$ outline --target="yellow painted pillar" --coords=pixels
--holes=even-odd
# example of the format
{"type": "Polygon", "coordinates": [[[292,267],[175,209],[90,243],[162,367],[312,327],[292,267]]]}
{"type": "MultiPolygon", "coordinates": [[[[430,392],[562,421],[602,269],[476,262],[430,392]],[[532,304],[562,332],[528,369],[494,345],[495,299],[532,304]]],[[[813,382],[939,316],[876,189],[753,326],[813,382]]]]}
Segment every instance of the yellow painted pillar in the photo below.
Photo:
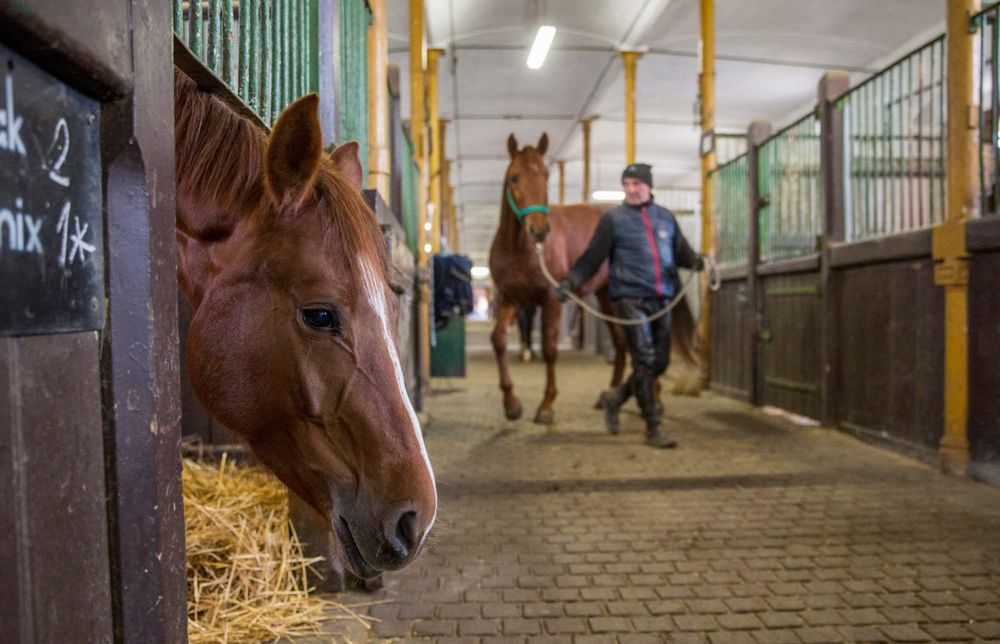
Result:
{"type": "MultiPolygon", "coordinates": [[[[701,0],[701,24],[699,82],[702,137],[713,136],[715,100],[715,35],[714,0],[701,0]]],[[[708,255],[715,257],[715,234],[713,216],[711,174],[715,167],[715,152],[713,144],[707,154],[702,154],[701,163],[701,208],[702,230],[701,251],[708,255]]],[[[702,294],[698,336],[698,352],[701,364],[702,386],[707,386],[710,376],[711,352],[711,303],[707,286],[707,276],[702,276],[702,294]]]]}
{"type": "Polygon", "coordinates": [[[441,223],[441,162],[443,155],[441,148],[443,131],[438,112],[438,60],[446,52],[442,49],[433,48],[427,50],[427,86],[429,137],[429,158],[430,164],[429,175],[430,197],[429,201],[431,228],[431,236],[430,241],[433,253],[440,253],[441,223]]]}
{"type": "Polygon", "coordinates": [[[625,82],[625,122],[626,166],[635,162],[635,81],[636,63],[642,52],[630,51],[623,51],[621,54],[624,66],[625,82]]]}
{"type": "Polygon", "coordinates": [[[591,129],[592,119],[583,119],[581,121],[583,136],[583,203],[589,203],[591,194],[590,185],[591,135],[591,129]]]}
{"type": "Polygon", "coordinates": [[[944,354],[944,431],[938,447],[942,468],[949,473],[963,474],[970,458],[967,433],[968,403],[968,257],[966,246],[966,221],[971,217],[978,192],[976,141],[977,110],[974,101],[973,35],[969,28],[969,16],[980,8],[978,0],[947,0],[946,34],[948,70],[946,87],[948,111],[946,138],[946,204],[945,221],[933,230],[932,250],[935,262],[934,283],[944,288],[945,321],[944,354]]]}
{"type": "Polygon", "coordinates": [[[565,160],[558,160],[557,162],[559,181],[559,204],[561,205],[565,204],[565,160]]]}
{"type": "Polygon", "coordinates": [[[418,334],[420,365],[421,400],[426,400],[430,387],[430,293],[428,277],[429,259],[427,251],[427,232],[424,225],[427,220],[427,168],[425,134],[426,95],[424,81],[424,0],[410,0],[409,7],[411,136],[418,173],[417,180],[417,224],[418,246],[417,262],[420,275],[418,287],[419,293],[419,309],[418,334]]]}
{"type": "Polygon", "coordinates": [[[390,183],[391,165],[389,145],[388,84],[388,54],[386,0],[368,0],[372,13],[372,21],[369,27],[368,52],[369,173],[368,187],[377,190],[388,204],[391,197],[390,183]]]}
{"type": "Polygon", "coordinates": [[[441,180],[442,202],[442,214],[444,221],[444,227],[447,232],[447,239],[448,243],[447,250],[453,253],[458,252],[458,244],[457,225],[453,200],[453,192],[450,183],[450,175],[451,161],[445,157],[442,161],[441,180]]]}

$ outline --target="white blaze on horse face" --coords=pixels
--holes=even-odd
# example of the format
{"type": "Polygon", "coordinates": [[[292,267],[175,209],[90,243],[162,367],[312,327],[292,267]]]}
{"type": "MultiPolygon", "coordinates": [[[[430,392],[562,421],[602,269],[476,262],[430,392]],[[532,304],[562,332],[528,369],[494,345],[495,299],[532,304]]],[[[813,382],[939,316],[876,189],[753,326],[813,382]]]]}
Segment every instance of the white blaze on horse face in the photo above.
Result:
{"type": "Polygon", "coordinates": [[[392,334],[390,330],[384,284],[376,277],[376,273],[367,262],[362,262],[362,273],[364,281],[364,289],[368,302],[379,318],[386,349],[394,368],[398,390],[406,409],[433,487],[435,500],[435,515],[431,519],[423,536],[429,532],[436,518],[437,497],[436,484],[432,467],[425,447],[419,422],[409,399],[405,386],[404,378],[392,334]]]}

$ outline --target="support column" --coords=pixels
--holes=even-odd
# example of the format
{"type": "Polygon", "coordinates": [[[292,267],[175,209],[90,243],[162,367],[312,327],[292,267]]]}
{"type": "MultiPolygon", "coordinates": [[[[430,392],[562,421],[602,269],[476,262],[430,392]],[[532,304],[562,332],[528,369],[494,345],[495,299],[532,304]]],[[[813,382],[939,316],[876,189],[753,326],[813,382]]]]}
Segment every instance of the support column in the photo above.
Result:
{"type": "Polygon", "coordinates": [[[581,121],[583,136],[583,188],[582,203],[590,203],[590,172],[591,150],[590,142],[591,138],[591,126],[593,119],[583,119],[581,121]]]}
{"type": "Polygon", "coordinates": [[[771,122],[755,121],[749,125],[747,141],[748,246],[747,269],[748,297],[748,314],[746,334],[749,350],[749,397],[752,404],[761,405],[763,401],[763,371],[760,364],[760,347],[759,334],[763,325],[763,298],[756,270],[760,262],[759,212],[762,205],[759,190],[759,148],[772,134],[771,122]]]}
{"type": "Polygon", "coordinates": [[[564,206],[565,202],[565,160],[558,160],[557,162],[559,181],[559,204],[564,206]]]}
{"type": "Polygon", "coordinates": [[[369,167],[368,187],[374,189],[388,202],[391,197],[390,183],[391,165],[389,147],[388,59],[386,0],[368,0],[372,13],[372,21],[369,27],[368,50],[368,61],[369,167]]]}
{"type": "Polygon", "coordinates": [[[623,51],[621,54],[624,67],[625,79],[625,122],[626,166],[635,162],[635,82],[636,62],[643,53],[634,51],[623,51]]]}
{"type": "Polygon", "coordinates": [[[442,199],[441,198],[441,162],[443,155],[441,148],[443,141],[442,127],[438,112],[438,63],[441,56],[446,52],[442,49],[433,48],[427,50],[427,84],[429,139],[429,155],[430,167],[429,171],[431,238],[432,253],[440,253],[442,199]]]}
{"type": "Polygon", "coordinates": [[[424,225],[427,220],[427,183],[428,171],[426,158],[425,133],[426,123],[425,118],[426,96],[424,80],[424,0],[410,0],[409,4],[411,136],[417,170],[417,186],[418,284],[419,312],[418,324],[420,397],[417,407],[422,410],[424,400],[429,392],[430,378],[430,321],[429,257],[426,249],[428,235],[424,225]]]}
{"type": "MultiPolygon", "coordinates": [[[[715,37],[714,0],[701,0],[701,23],[699,85],[702,138],[714,136],[715,81],[715,37]]],[[[715,167],[714,141],[707,153],[703,150],[701,161],[701,184],[702,252],[715,258],[716,254],[712,196],[711,174],[715,167]]],[[[711,303],[707,286],[707,276],[702,276],[702,306],[700,314],[698,352],[701,365],[703,386],[707,386],[710,377],[711,349],[711,303]]]]}
{"type": "Polygon", "coordinates": [[[843,187],[843,113],[836,108],[835,101],[850,88],[848,73],[841,71],[829,71],[822,77],[818,86],[818,109],[820,125],[820,173],[824,203],[823,229],[821,245],[820,284],[822,296],[821,340],[820,419],[825,426],[834,426],[837,422],[836,399],[836,366],[838,362],[837,330],[836,325],[837,314],[830,254],[831,243],[844,240],[843,187]]]}
{"type": "Polygon", "coordinates": [[[969,16],[980,8],[978,0],[947,0],[946,36],[948,68],[947,81],[946,209],[944,222],[934,228],[932,242],[935,284],[944,287],[944,430],[939,446],[941,466],[948,473],[963,474],[969,460],[969,447],[967,433],[968,399],[968,258],[965,227],[974,210],[978,187],[976,179],[977,161],[975,137],[976,107],[973,101],[974,89],[973,36],[969,29],[969,16]]]}

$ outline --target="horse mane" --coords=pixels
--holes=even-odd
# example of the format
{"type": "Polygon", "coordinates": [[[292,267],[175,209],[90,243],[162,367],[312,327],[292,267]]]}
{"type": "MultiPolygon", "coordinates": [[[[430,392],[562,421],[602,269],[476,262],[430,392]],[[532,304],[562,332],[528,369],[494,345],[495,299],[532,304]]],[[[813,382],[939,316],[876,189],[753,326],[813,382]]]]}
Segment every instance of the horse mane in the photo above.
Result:
{"type": "MultiPolygon", "coordinates": [[[[237,114],[217,97],[199,90],[198,85],[185,74],[175,69],[175,104],[176,166],[178,193],[197,195],[215,205],[212,215],[216,220],[194,222],[195,228],[190,231],[200,237],[225,237],[238,220],[261,210],[267,196],[264,179],[264,164],[269,136],[260,127],[237,114]]],[[[330,216],[321,217],[319,223],[327,240],[338,239],[344,246],[340,251],[350,258],[367,257],[372,259],[372,267],[383,279],[389,257],[373,213],[361,197],[357,188],[339,171],[328,157],[323,156],[315,177],[311,198],[304,199],[290,215],[305,218],[322,202],[330,207],[317,209],[330,216]]],[[[346,264],[356,279],[361,277],[359,262],[347,260],[346,264]]]]}
{"type": "Polygon", "coordinates": [[[181,71],[175,69],[175,91],[176,175],[179,192],[201,196],[217,206],[216,214],[222,217],[222,221],[208,222],[191,232],[205,234],[221,228],[228,231],[241,215],[255,208],[264,195],[263,164],[268,135],[258,127],[238,115],[218,98],[206,92],[200,91],[196,83],[181,71]]]}

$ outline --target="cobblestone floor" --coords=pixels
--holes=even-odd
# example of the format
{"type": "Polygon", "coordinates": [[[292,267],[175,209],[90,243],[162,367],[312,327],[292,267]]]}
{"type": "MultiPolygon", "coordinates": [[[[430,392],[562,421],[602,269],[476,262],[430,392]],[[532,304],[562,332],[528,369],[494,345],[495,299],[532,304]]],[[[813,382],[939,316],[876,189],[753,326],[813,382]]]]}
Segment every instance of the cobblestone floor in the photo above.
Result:
{"type": "Polygon", "coordinates": [[[621,436],[606,435],[593,404],[610,371],[601,358],[569,352],[560,357],[557,423],[549,429],[529,422],[542,390],[544,367],[512,362],[514,380],[528,419],[504,421],[492,354],[485,351],[485,329],[470,325],[468,378],[435,382],[426,441],[439,481],[440,509],[432,540],[412,567],[386,576],[385,589],[371,596],[349,593],[341,600],[385,602],[361,610],[379,620],[369,631],[342,622],[317,641],[416,641],[488,643],[693,642],[857,642],[1000,641],[1000,490],[955,477],[833,431],[797,425],[712,393],[696,398],[666,397],[665,427],[681,442],[677,451],[654,450],[641,445],[641,422],[633,402],[623,411],[621,436]]]}

